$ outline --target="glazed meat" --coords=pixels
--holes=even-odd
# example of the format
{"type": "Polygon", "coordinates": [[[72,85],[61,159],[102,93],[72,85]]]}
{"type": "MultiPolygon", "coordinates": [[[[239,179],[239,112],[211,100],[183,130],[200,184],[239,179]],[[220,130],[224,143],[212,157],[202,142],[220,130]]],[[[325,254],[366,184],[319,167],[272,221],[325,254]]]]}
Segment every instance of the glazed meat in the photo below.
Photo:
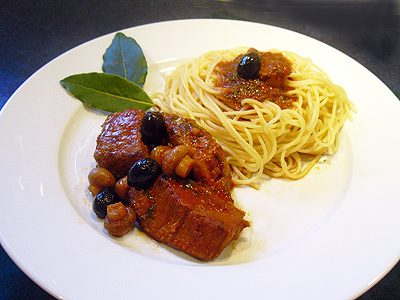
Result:
{"type": "MultiPolygon", "coordinates": [[[[216,258],[231,241],[237,239],[240,233],[249,223],[243,219],[245,213],[234,206],[230,193],[232,188],[232,182],[229,167],[225,160],[225,155],[221,147],[210,134],[190,120],[171,115],[163,114],[168,137],[166,142],[172,146],[185,145],[190,149],[188,154],[194,160],[191,179],[182,179],[174,175],[170,176],[163,174],[158,177],[153,185],[144,190],[129,187],[129,203],[136,213],[138,222],[145,233],[156,240],[188,254],[200,260],[206,261],[216,258]]],[[[110,115],[102,126],[102,131],[97,140],[97,146],[94,156],[98,164],[112,173],[117,179],[126,175],[133,164],[138,160],[149,156],[149,150],[142,140],[141,129],[144,113],[139,110],[129,110],[110,115]]]]}
{"type": "Polygon", "coordinates": [[[250,224],[243,218],[245,214],[234,206],[232,200],[226,202],[226,198],[200,181],[190,182],[167,177],[162,175],[156,181],[153,186],[146,191],[131,189],[129,193],[130,202],[137,215],[140,225],[147,234],[154,239],[203,261],[207,261],[216,258],[231,241],[237,239],[240,232],[250,224]]]}
{"type": "Polygon", "coordinates": [[[142,142],[140,128],[144,112],[140,110],[126,110],[126,111],[115,113],[108,116],[102,127],[102,131],[97,139],[97,144],[94,157],[100,167],[102,167],[108,170],[118,179],[125,176],[133,163],[142,158],[149,157],[148,147],[142,142]]]}
{"type": "Polygon", "coordinates": [[[182,144],[188,146],[191,150],[190,154],[194,161],[193,171],[195,179],[203,182],[208,185],[213,186],[217,189],[226,193],[229,194],[232,188],[232,181],[229,167],[225,159],[225,154],[222,148],[210,134],[199,126],[192,120],[164,114],[164,118],[170,143],[174,146],[182,144]]]}

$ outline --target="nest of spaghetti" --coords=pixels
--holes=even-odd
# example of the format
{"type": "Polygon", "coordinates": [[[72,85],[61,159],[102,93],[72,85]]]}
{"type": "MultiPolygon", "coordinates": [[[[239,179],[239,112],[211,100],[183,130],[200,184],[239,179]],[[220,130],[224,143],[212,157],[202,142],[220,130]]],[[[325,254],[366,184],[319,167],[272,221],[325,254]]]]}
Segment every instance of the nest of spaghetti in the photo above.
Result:
{"type": "Polygon", "coordinates": [[[308,59],[291,52],[274,50],[262,52],[252,48],[238,48],[227,50],[211,51],[179,67],[167,77],[165,92],[153,94],[153,101],[163,112],[172,113],[192,119],[214,137],[225,151],[235,184],[258,187],[263,176],[296,179],[303,178],[324,155],[331,155],[337,151],[339,144],[339,136],[345,121],[351,117],[353,106],[342,87],[333,83],[327,74],[308,59]]]}

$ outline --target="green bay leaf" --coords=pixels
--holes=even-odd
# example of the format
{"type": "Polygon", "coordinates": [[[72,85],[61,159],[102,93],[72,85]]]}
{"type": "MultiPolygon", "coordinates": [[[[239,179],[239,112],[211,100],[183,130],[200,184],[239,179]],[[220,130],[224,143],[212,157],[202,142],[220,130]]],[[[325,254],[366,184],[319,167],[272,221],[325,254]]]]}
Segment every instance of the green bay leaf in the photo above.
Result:
{"type": "Polygon", "coordinates": [[[60,83],[68,92],[85,104],[93,108],[109,112],[115,112],[133,108],[145,110],[149,109],[153,104],[151,99],[141,87],[136,84],[116,75],[100,73],[85,73],[83,74],[78,74],[67,77],[61,80],[60,83]]]}
{"type": "Polygon", "coordinates": [[[115,35],[111,44],[103,56],[103,67],[102,65],[103,72],[120,76],[125,78],[141,86],[144,85],[147,74],[147,63],[145,57],[141,48],[133,38],[125,36],[124,34],[119,32],[115,35]]]}

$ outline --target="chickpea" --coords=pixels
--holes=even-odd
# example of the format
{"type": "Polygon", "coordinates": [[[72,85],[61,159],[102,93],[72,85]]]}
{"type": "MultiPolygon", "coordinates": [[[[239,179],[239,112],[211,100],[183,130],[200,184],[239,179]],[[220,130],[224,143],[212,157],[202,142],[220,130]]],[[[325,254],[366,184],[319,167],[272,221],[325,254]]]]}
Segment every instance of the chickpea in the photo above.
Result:
{"type": "Polygon", "coordinates": [[[108,231],[111,235],[119,237],[123,236],[125,234],[132,229],[134,224],[136,220],[136,215],[131,207],[126,207],[120,202],[108,205],[107,208],[107,215],[105,219],[104,226],[108,231]]]}
{"type": "Polygon", "coordinates": [[[115,203],[114,206],[109,208],[107,206],[107,217],[109,221],[116,221],[124,219],[128,214],[128,211],[127,211],[125,206],[120,202],[117,203],[119,204],[115,203]]]}
{"type": "Polygon", "coordinates": [[[188,154],[191,150],[185,145],[178,145],[173,148],[166,146],[161,145],[154,148],[151,153],[150,158],[154,160],[161,166],[164,173],[169,176],[172,176],[174,172],[179,176],[183,178],[187,177],[191,171],[193,166],[194,161],[188,154]]]}
{"type": "Polygon", "coordinates": [[[88,190],[89,188],[89,191],[93,194],[91,195],[96,196],[101,190],[102,189],[97,186],[90,184],[88,190]]]}
{"type": "Polygon", "coordinates": [[[186,155],[179,163],[176,167],[175,169],[175,173],[179,176],[183,178],[187,177],[191,171],[192,169],[194,160],[188,155],[186,155]]]}
{"type": "Polygon", "coordinates": [[[152,158],[154,160],[161,166],[165,156],[172,150],[172,148],[168,146],[164,146],[162,145],[156,147],[151,151],[150,158],[152,158]]]}
{"type": "Polygon", "coordinates": [[[163,172],[169,176],[173,175],[174,171],[176,167],[179,163],[186,155],[189,151],[188,147],[184,145],[179,145],[175,147],[164,157],[164,158],[162,162],[162,168],[163,172]]]}
{"type": "Polygon", "coordinates": [[[97,167],[93,169],[92,169],[88,176],[89,181],[90,185],[96,186],[97,187],[101,189],[105,187],[112,187],[114,186],[116,181],[112,173],[106,169],[101,167],[97,167]]]}
{"type": "Polygon", "coordinates": [[[127,180],[127,176],[126,176],[122,178],[115,184],[115,192],[121,199],[126,200],[128,199],[129,185],[128,187],[127,180]]]}

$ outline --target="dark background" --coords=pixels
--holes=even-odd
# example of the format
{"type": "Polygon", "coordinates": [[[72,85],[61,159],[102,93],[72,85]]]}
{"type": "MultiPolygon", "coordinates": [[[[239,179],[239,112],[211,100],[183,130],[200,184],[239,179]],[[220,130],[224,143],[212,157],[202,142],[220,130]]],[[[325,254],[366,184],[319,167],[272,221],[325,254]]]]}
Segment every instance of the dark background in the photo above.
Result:
{"type": "MultiPolygon", "coordinates": [[[[0,1],[0,109],[12,94],[28,77],[45,64],[62,53],[82,43],[105,34],[133,26],[168,20],[195,18],[222,18],[252,21],[281,27],[308,35],[339,49],[362,64],[382,80],[396,95],[400,98],[400,1],[357,0],[359,1],[330,0],[320,1],[311,0],[255,1],[133,1],[126,0],[110,1],[60,1],[20,1],[4,1],[0,1]]],[[[18,268],[0,247],[0,299],[54,299],[18,269],[18,268]]],[[[400,267],[398,263],[395,268],[374,287],[359,298],[362,300],[379,299],[400,299],[400,267]]],[[[171,32],[171,42],[175,33],[171,32]]]]}

